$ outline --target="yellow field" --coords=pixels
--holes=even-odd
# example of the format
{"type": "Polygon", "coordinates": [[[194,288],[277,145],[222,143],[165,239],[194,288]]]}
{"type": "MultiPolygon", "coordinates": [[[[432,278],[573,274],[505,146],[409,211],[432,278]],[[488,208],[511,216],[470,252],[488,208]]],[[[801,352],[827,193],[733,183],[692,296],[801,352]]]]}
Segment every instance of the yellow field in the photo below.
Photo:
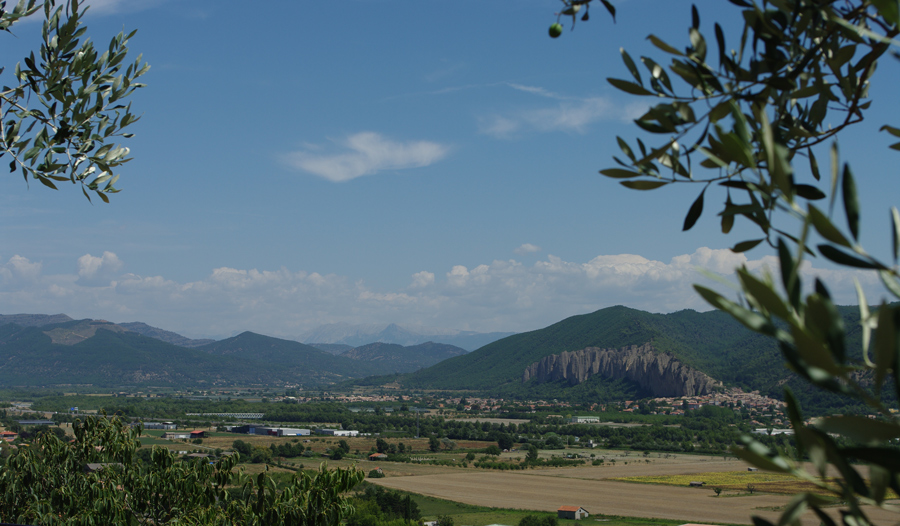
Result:
{"type": "Polygon", "coordinates": [[[647,476],[617,477],[609,479],[617,481],[680,486],[689,486],[690,481],[704,482],[707,487],[716,486],[725,488],[729,487],[746,489],[748,483],[756,485],[764,483],[781,483],[788,482],[793,483],[800,482],[796,477],[785,474],[758,471],[754,472],[746,471],[726,471],[724,472],[704,472],[685,474],[674,474],[647,476]]]}

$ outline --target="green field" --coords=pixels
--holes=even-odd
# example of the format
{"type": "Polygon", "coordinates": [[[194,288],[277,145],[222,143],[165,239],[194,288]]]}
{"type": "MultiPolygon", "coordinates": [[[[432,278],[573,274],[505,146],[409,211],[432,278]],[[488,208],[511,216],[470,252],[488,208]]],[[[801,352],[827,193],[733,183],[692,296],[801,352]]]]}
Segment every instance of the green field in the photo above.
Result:
{"type": "MultiPolygon", "coordinates": [[[[456,526],[485,526],[495,524],[510,526],[516,526],[521,519],[527,515],[546,516],[553,514],[531,511],[489,508],[465,504],[419,495],[412,493],[412,498],[418,505],[424,520],[434,520],[439,515],[446,515],[452,517],[456,526]]],[[[657,519],[649,519],[596,515],[592,515],[580,521],[568,520],[559,520],[559,526],[585,526],[599,521],[605,526],[678,526],[684,521],[657,519]]]]}

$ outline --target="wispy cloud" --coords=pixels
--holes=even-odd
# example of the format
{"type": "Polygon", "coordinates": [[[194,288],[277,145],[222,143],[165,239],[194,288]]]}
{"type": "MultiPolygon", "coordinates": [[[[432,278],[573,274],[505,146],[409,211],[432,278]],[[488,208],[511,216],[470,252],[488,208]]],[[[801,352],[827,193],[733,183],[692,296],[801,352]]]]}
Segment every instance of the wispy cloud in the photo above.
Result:
{"type": "Polygon", "coordinates": [[[435,163],[446,157],[450,150],[448,146],[428,141],[417,141],[397,142],[386,138],[376,132],[363,132],[348,136],[342,143],[344,152],[333,154],[320,153],[319,149],[306,146],[303,151],[293,152],[284,156],[285,162],[291,166],[334,182],[341,182],[387,170],[397,170],[424,167],[435,163]]]}
{"type": "Polygon", "coordinates": [[[592,123],[602,120],[621,120],[624,115],[623,110],[602,96],[576,100],[560,100],[555,106],[521,110],[509,113],[484,116],[479,119],[479,132],[499,138],[509,138],[520,132],[552,132],[561,131],[566,132],[585,133],[592,123]]]}
{"type": "Polygon", "coordinates": [[[90,14],[108,14],[126,11],[137,11],[158,6],[167,3],[176,3],[172,0],[81,0],[78,4],[90,6],[90,14]]]}
{"type": "MultiPolygon", "coordinates": [[[[282,337],[298,336],[322,324],[340,322],[429,324],[477,331],[525,331],[547,326],[565,317],[619,304],[653,312],[669,312],[686,308],[709,310],[692,288],[693,283],[703,283],[718,288],[699,268],[733,281],[735,266],[745,265],[756,273],[767,267],[776,273],[779,264],[774,256],[753,260],[725,249],[700,248],[690,254],[679,255],[666,262],[631,254],[599,255],[585,262],[574,262],[550,255],[529,266],[513,260],[487,262],[472,266],[454,265],[440,273],[423,270],[412,275],[410,285],[391,291],[351,277],[282,268],[274,270],[216,268],[201,280],[181,283],[163,276],[140,276],[123,272],[127,265],[113,253],[79,258],[76,273],[45,275],[42,265],[18,254],[0,262],[0,303],[6,312],[64,313],[77,318],[92,317],[124,322],[138,320],[191,336],[227,336],[244,329],[282,337]]],[[[801,271],[807,284],[817,275],[829,283],[834,300],[841,304],[855,304],[854,278],[859,279],[869,299],[876,303],[885,293],[872,272],[813,268],[808,262],[801,271]]]]}
{"type": "Polygon", "coordinates": [[[529,86],[513,83],[506,83],[506,85],[516,90],[548,98],[561,100],[566,99],[570,99],[570,97],[566,97],[547,90],[541,87],[529,86]]]}
{"type": "Polygon", "coordinates": [[[90,7],[92,13],[108,13],[117,11],[128,3],[139,4],[142,2],[127,2],[124,0],[87,0],[85,1],[79,2],[82,6],[86,6],[90,7]]]}
{"type": "Polygon", "coordinates": [[[606,120],[631,120],[644,111],[646,107],[622,106],[614,103],[608,98],[599,96],[587,97],[575,97],[554,92],[539,86],[532,86],[509,82],[501,84],[516,91],[555,101],[553,105],[534,106],[506,112],[480,116],[478,124],[480,133],[503,139],[511,138],[521,133],[534,132],[555,132],[586,133],[590,125],[596,122],[606,120]]]}
{"type": "Polygon", "coordinates": [[[427,82],[435,82],[452,76],[459,71],[465,69],[466,64],[462,62],[457,62],[457,63],[446,65],[429,73],[424,77],[427,82]]]}

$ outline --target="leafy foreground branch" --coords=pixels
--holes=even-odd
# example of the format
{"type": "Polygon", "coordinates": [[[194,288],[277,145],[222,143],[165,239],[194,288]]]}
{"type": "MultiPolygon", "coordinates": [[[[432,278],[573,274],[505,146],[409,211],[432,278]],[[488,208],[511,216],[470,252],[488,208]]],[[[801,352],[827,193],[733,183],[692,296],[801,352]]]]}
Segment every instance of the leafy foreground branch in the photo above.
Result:
{"type": "MultiPolygon", "coordinates": [[[[900,279],[900,212],[890,209],[889,261],[881,261],[861,246],[860,237],[863,204],[850,166],[839,162],[837,139],[863,120],[872,103],[868,96],[879,59],[897,53],[900,12],[897,1],[865,0],[783,0],[758,2],[730,0],[741,12],[744,27],[737,33],[713,24],[714,46],[701,31],[700,12],[692,6],[688,45],[681,50],[650,34],[649,39],[669,60],[668,65],[640,56],[642,67],[623,49],[620,54],[632,79],[608,79],[613,86],[628,94],[660,100],[634,122],[644,134],[658,138],[655,145],[616,138],[623,155],[614,159],[618,166],[599,172],[634,190],[653,190],[678,183],[702,186],[684,218],[684,231],[698,222],[712,193],[719,192],[721,232],[729,234],[737,218],[744,220],[761,235],[735,243],[735,253],[769,245],[777,257],[779,278],[738,268],[739,293],[735,301],[705,287],[695,287],[704,299],[753,330],[777,340],[789,368],[817,388],[865,402],[879,417],[835,416],[807,424],[792,393],[786,392],[787,407],[798,445],[797,453],[771,449],[748,436],[737,454],[758,467],[799,476],[832,493],[836,499],[826,499],[811,493],[798,493],[784,511],[778,525],[795,524],[810,508],[825,526],[835,526],[836,519],[822,510],[827,503],[842,502],[839,521],[852,526],[870,525],[864,505],[891,509],[885,501],[887,489],[900,490],[900,421],[883,401],[886,388],[900,395],[900,279]],[[875,273],[889,298],[871,310],[858,282],[862,355],[848,356],[847,335],[856,328],[844,326],[826,282],[817,279],[807,293],[801,271],[806,259],[820,256],[846,269],[875,273]],[[816,153],[830,157],[830,176],[823,179],[816,153]],[[833,483],[823,477],[830,469],[841,474],[833,483]],[[806,472],[800,460],[811,460],[813,473],[806,472]],[[800,226],[790,234],[783,223],[800,226]],[[833,434],[855,445],[840,445],[833,434]],[[819,151],[829,141],[831,149],[819,151]]],[[[564,13],[574,15],[592,0],[564,0],[564,13]]],[[[881,130],[900,138],[900,129],[886,124],[881,130]]],[[[754,517],[757,526],[770,524],[754,517]]]]}
{"type": "Polygon", "coordinates": [[[286,524],[312,526],[334,526],[345,520],[354,511],[344,495],[364,478],[359,470],[328,470],[324,465],[316,473],[299,472],[283,490],[276,491],[275,481],[264,472],[254,478],[233,471],[239,458],[237,454],[212,463],[204,459],[181,461],[165,448],[154,447],[149,462],[140,462],[136,456],[141,428],[128,428],[120,419],[92,418],[75,424],[75,439],[67,443],[51,433],[43,433],[31,446],[8,458],[4,469],[0,470],[0,521],[42,525],[133,524],[161,525],[166,524],[239,525],[286,524]]]}
{"type": "MultiPolygon", "coordinates": [[[[135,81],[149,70],[149,65],[141,63],[141,57],[127,62],[129,40],[135,33],[120,33],[112,38],[107,49],[97,49],[89,39],[84,39],[87,28],[80,23],[87,8],[81,10],[78,0],[66,0],[63,6],[57,7],[56,0],[20,0],[11,11],[6,11],[6,1],[0,1],[0,30],[10,32],[10,27],[22,18],[43,11],[45,19],[42,26],[40,47],[37,57],[33,52],[16,66],[12,79],[5,79],[0,94],[0,157],[8,161],[11,174],[19,171],[26,181],[32,179],[57,190],[56,183],[68,181],[81,186],[83,194],[90,200],[91,193],[108,203],[108,195],[120,191],[113,186],[118,178],[115,169],[129,161],[129,149],[114,142],[117,138],[128,138],[132,135],[123,131],[139,119],[125,100],[137,89],[145,85],[135,81]]],[[[0,68],[1,76],[6,68],[0,68]]]]}

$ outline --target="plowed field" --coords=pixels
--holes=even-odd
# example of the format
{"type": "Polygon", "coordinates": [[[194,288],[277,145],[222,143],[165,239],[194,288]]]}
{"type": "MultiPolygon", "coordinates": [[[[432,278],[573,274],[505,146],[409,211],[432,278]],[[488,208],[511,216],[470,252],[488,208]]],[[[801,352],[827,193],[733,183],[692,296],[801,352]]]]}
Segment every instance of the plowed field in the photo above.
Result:
{"type": "MultiPolygon", "coordinates": [[[[682,520],[686,522],[708,523],[751,524],[751,515],[759,515],[776,523],[779,508],[788,502],[789,496],[757,493],[751,496],[729,497],[716,497],[711,488],[693,488],[617,482],[603,479],[611,477],[631,475],[703,473],[716,470],[733,471],[740,463],[733,461],[685,462],[625,466],[552,469],[510,472],[459,470],[450,469],[443,473],[391,475],[389,465],[382,466],[389,476],[383,479],[369,479],[375,483],[387,487],[480,506],[545,511],[554,511],[563,505],[581,506],[595,514],[682,520]]],[[[897,516],[880,510],[871,510],[870,518],[877,524],[895,524],[897,516]]],[[[804,525],[817,526],[820,521],[809,512],[803,519],[804,525]]]]}

